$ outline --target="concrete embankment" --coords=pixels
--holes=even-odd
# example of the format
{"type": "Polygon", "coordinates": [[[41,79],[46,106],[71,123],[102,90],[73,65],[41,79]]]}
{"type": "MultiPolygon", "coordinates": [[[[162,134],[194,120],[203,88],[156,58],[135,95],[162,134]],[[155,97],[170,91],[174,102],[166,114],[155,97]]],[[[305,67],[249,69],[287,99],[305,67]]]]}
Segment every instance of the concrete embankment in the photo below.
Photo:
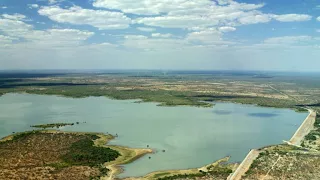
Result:
{"type": "MultiPolygon", "coordinates": [[[[316,112],[312,110],[309,110],[309,114],[295,133],[292,137],[288,143],[293,145],[300,146],[301,143],[305,136],[310,133],[310,131],[314,128],[314,124],[316,117],[316,112]]],[[[250,151],[246,157],[239,166],[234,173],[229,176],[228,179],[229,180],[240,180],[242,177],[249,169],[254,160],[257,158],[260,152],[259,150],[254,149],[250,151]]]]}
{"type": "Polygon", "coordinates": [[[259,150],[254,149],[252,150],[251,150],[239,166],[234,173],[229,176],[228,179],[229,180],[240,180],[243,175],[248,171],[250,167],[253,162],[258,156],[260,152],[259,150]]]}
{"type": "Polygon", "coordinates": [[[315,120],[316,116],[316,112],[312,110],[309,110],[310,113],[298,129],[292,137],[288,143],[296,146],[300,146],[302,141],[306,135],[310,133],[310,132],[314,127],[315,120]]]}

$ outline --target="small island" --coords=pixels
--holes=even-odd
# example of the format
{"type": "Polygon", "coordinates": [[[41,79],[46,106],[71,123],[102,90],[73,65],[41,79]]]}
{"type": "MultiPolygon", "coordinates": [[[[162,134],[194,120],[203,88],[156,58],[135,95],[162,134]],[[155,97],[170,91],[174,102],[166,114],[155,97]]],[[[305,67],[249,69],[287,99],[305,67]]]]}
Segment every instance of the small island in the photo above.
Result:
{"type": "MultiPolygon", "coordinates": [[[[46,129],[51,128],[58,128],[66,126],[72,126],[76,123],[54,123],[50,124],[47,124],[33,125],[29,127],[38,128],[46,129]]],[[[78,122],[77,124],[79,124],[78,122]]]]}

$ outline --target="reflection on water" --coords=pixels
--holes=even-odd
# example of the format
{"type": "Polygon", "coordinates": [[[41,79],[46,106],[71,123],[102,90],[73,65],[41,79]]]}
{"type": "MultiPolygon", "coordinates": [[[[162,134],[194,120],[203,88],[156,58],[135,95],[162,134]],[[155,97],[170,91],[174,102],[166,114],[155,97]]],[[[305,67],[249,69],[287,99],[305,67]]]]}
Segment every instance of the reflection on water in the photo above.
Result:
{"type": "Polygon", "coordinates": [[[5,136],[15,132],[24,131],[30,129],[30,125],[63,122],[88,122],[69,127],[64,127],[64,130],[71,131],[109,132],[120,136],[110,143],[145,149],[148,145],[157,152],[142,158],[130,164],[124,166],[125,172],[120,176],[139,176],[156,170],[177,169],[183,169],[203,166],[228,155],[232,156],[232,161],[241,161],[250,149],[281,142],[290,138],[297,128],[296,124],[301,124],[308,113],[297,113],[291,110],[259,107],[228,103],[217,103],[213,108],[177,107],[160,107],[153,103],[133,103],[134,101],[111,100],[104,97],[94,97],[75,99],[52,96],[45,96],[21,94],[8,94],[0,97],[0,136],[5,136]]]}

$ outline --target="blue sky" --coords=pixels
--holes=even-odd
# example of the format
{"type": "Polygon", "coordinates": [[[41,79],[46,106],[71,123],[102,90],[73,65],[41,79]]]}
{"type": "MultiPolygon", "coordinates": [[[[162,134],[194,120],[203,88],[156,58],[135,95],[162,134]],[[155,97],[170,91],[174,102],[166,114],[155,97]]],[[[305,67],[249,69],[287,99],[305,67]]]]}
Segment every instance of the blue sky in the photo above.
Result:
{"type": "Polygon", "coordinates": [[[250,70],[311,71],[320,71],[320,2],[316,0],[292,0],[288,1],[274,0],[139,0],[44,0],[1,0],[0,5],[0,69],[157,69],[250,70]]]}

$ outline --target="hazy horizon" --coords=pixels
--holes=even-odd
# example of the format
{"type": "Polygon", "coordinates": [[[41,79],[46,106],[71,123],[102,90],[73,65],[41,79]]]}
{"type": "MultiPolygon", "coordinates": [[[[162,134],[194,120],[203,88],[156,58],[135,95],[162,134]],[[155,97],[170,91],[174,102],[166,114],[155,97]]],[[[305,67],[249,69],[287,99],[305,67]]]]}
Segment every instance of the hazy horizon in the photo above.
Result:
{"type": "Polygon", "coordinates": [[[83,1],[69,0],[5,0],[0,2],[0,70],[19,69],[172,69],[189,70],[193,69],[210,70],[238,70],[314,72],[320,71],[320,38],[320,3],[314,1],[294,0],[290,1],[266,0],[185,0],[161,1],[143,0],[139,1],[125,0],[87,0],[83,1]]]}

